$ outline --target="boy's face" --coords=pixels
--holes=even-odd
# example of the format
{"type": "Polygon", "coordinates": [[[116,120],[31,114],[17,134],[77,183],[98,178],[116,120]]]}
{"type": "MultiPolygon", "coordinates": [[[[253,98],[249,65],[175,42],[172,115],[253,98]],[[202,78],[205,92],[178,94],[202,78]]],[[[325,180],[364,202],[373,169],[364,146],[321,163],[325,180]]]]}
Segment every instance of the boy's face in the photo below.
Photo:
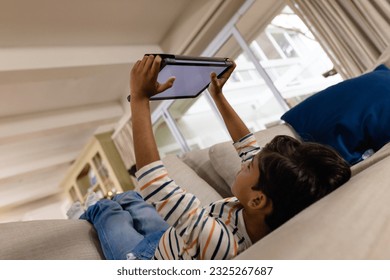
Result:
{"type": "Polygon", "coordinates": [[[252,187],[256,186],[259,181],[260,173],[258,166],[258,159],[259,153],[255,155],[252,161],[241,165],[241,170],[237,173],[235,181],[232,187],[232,191],[233,195],[239,199],[242,204],[246,203],[250,198],[252,192],[256,192],[256,190],[253,190],[252,187]]]}

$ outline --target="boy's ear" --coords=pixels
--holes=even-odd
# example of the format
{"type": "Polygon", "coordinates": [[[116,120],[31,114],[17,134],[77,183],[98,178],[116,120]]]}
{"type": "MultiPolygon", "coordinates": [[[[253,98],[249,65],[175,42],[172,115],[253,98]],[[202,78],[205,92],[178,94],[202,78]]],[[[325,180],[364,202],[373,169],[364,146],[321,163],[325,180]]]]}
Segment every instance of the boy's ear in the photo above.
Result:
{"type": "Polygon", "coordinates": [[[254,192],[252,197],[248,202],[248,206],[254,210],[265,210],[268,208],[272,207],[271,201],[263,192],[259,191],[258,192],[254,192]]]}

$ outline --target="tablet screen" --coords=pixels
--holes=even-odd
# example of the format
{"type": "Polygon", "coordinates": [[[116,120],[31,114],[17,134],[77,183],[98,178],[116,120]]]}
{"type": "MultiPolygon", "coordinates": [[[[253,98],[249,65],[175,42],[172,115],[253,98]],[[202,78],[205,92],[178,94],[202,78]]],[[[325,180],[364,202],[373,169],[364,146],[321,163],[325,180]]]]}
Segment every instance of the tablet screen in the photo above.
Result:
{"type": "Polygon", "coordinates": [[[164,83],[169,78],[173,76],[176,77],[173,87],[161,93],[156,95],[151,98],[153,100],[165,99],[186,98],[192,98],[197,96],[205,90],[208,86],[210,82],[210,73],[215,72],[218,76],[227,69],[227,64],[217,65],[182,65],[178,64],[174,65],[167,64],[159,73],[158,78],[158,83],[164,83]]]}
{"type": "MultiPolygon", "coordinates": [[[[162,59],[161,67],[158,76],[157,81],[160,83],[165,83],[170,77],[174,76],[176,78],[172,87],[150,98],[152,100],[176,99],[179,98],[192,98],[196,97],[204,91],[208,86],[210,82],[210,73],[215,72],[218,77],[228,69],[233,63],[225,58],[209,57],[196,57],[167,54],[153,54],[154,56],[159,55],[162,59]]],[[[130,94],[127,98],[130,103],[130,94]]]]}

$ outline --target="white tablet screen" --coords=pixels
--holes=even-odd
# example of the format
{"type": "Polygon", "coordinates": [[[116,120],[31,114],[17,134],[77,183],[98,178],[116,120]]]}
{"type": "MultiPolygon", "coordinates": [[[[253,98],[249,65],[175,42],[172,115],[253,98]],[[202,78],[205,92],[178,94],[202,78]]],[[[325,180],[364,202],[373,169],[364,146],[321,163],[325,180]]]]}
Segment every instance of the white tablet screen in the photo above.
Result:
{"type": "Polygon", "coordinates": [[[161,99],[184,98],[188,98],[195,97],[201,93],[205,89],[206,89],[210,82],[210,75],[213,71],[219,76],[227,67],[227,65],[216,65],[212,66],[206,65],[167,65],[159,72],[158,81],[160,83],[164,83],[169,78],[173,76],[176,77],[173,87],[163,92],[152,97],[151,99],[161,99]]]}

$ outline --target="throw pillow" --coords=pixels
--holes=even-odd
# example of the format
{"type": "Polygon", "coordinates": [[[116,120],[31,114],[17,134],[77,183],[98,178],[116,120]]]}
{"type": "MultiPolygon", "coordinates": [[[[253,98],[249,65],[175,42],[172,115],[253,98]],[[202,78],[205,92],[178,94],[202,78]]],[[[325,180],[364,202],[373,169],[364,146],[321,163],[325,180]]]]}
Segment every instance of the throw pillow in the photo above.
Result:
{"type": "Polygon", "coordinates": [[[308,98],[284,114],[281,118],[293,127],[304,141],[314,141],[334,147],[350,164],[355,164],[361,160],[364,152],[371,149],[377,151],[390,140],[390,71],[385,65],[381,65],[372,72],[341,82],[322,91],[308,98]]]}

